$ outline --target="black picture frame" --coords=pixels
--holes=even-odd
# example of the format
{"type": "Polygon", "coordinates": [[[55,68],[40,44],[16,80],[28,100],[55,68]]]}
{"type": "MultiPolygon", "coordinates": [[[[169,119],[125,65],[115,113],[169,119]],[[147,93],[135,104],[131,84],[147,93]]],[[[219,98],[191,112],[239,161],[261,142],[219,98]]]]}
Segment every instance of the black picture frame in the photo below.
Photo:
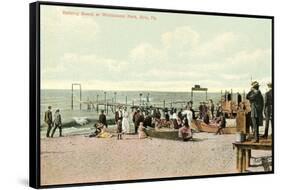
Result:
{"type": "Polygon", "coordinates": [[[191,179],[217,177],[227,177],[251,175],[269,174],[273,174],[275,170],[274,167],[274,94],[274,16],[241,14],[211,12],[193,11],[181,10],[159,9],[153,8],[131,7],[104,5],[98,5],[75,3],[52,2],[44,1],[37,1],[39,2],[30,3],[29,8],[29,16],[30,53],[29,55],[30,59],[29,92],[30,96],[29,101],[29,135],[30,133],[29,142],[29,185],[34,188],[50,188],[61,187],[84,186],[93,185],[116,184],[126,183],[145,182],[157,181],[174,180],[191,179]],[[271,20],[272,31],[271,38],[272,58],[271,56],[272,70],[272,79],[271,77],[273,88],[273,108],[272,112],[273,117],[272,138],[272,171],[268,172],[240,173],[197,176],[188,176],[178,177],[178,176],[166,178],[146,179],[127,180],[102,182],[86,183],[61,184],[59,185],[41,185],[40,182],[41,175],[40,170],[40,5],[57,6],[84,7],[88,8],[121,10],[142,11],[172,13],[177,13],[199,15],[219,16],[234,17],[255,18],[267,19],[271,20]]]}

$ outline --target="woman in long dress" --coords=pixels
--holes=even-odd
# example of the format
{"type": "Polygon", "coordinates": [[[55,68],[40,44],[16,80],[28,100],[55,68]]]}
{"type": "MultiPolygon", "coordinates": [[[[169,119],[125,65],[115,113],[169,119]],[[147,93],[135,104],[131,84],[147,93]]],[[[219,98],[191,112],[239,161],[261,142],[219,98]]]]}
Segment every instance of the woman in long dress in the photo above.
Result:
{"type": "Polygon", "coordinates": [[[126,106],[123,111],[122,127],[123,132],[125,133],[129,133],[130,131],[129,119],[129,115],[127,111],[127,110],[126,106]]]}

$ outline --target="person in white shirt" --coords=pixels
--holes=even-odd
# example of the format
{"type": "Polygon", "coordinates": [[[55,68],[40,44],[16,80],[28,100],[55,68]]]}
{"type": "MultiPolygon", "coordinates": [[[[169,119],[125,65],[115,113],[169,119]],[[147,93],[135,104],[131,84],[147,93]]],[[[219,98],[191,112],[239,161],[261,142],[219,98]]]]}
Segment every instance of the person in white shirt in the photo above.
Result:
{"type": "Polygon", "coordinates": [[[187,105],[186,110],[183,111],[182,114],[184,116],[188,119],[188,123],[190,127],[191,125],[191,123],[193,119],[193,115],[192,110],[191,112],[189,105],[188,107],[187,105]]]}

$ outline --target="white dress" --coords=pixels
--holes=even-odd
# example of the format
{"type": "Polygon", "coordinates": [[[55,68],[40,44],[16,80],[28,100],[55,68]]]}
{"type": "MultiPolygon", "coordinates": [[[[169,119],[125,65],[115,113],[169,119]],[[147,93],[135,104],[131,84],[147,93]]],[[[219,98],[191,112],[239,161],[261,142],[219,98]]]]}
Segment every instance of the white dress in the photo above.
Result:
{"type": "Polygon", "coordinates": [[[182,113],[182,114],[187,116],[189,126],[191,126],[192,121],[193,119],[193,115],[192,111],[188,110],[184,110],[182,113]]]}
{"type": "Polygon", "coordinates": [[[129,133],[130,131],[129,119],[129,115],[127,111],[125,111],[123,112],[122,127],[122,131],[125,133],[129,133]]]}

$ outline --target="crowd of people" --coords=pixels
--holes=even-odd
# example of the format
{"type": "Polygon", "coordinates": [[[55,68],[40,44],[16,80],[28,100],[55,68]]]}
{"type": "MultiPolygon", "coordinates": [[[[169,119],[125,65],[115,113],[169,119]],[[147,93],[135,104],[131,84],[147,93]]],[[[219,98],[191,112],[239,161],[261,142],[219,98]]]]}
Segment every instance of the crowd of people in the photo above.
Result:
{"type": "MultiPolygon", "coordinates": [[[[129,114],[126,106],[119,106],[115,113],[115,119],[117,139],[121,140],[125,134],[137,134],[140,139],[146,138],[148,136],[146,132],[147,128],[155,128],[156,131],[162,127],[166,127],[178,130],[178,137],[184,140],[188,140],[192,139],[192,131],[191,129],[192,121],[196,119],[202,120],[204,123],[209,124],[211,120],[219,125],[216,134],[223,134],[223,130],[226,126],[226,115],[223,111],[222,106],[219,102],[216,106],[211,98],[208,102],[201,102],[198,108],[199,112],[195,114],[192,101],[187,102],[187,104],[184,109],[170,108],[140,107],[132,107],[132,112],[129,114]],[[131,130],[130,123],[133,123],[133,130],[131,130]]],[[[250,101],[251,110],[248,114],[251,119],[251,125],[253,129],[255,142],[259,142],[259,126],[263,125],[263,113],[265,116],[266,123],[265,126],[265,132],[263,137],[267,138],[268,136],[269,122],[272,116],[272,86],[270,82],[268,85],[269,90],[265,93],[265,97],[263,97],[259,89],[259,83],[255,81],[251,83],[252,87],[246,97],[250,101]]],[[[45,113],[44,120],[47,125],[47,130],[46,137],[53,137],[57,128],[59,129],[59,136],[62,137],[62,121],[60,111],[59,109],[55,110],[54,118],[53,117],[50,105],[45,113]]],[[[94,126],[96,131],[89,136],[94,137],[111,137],[112,135],[106,131],[107,127],[108,127],[106,115],[102,109],[98,121],[94,126]]]]}

